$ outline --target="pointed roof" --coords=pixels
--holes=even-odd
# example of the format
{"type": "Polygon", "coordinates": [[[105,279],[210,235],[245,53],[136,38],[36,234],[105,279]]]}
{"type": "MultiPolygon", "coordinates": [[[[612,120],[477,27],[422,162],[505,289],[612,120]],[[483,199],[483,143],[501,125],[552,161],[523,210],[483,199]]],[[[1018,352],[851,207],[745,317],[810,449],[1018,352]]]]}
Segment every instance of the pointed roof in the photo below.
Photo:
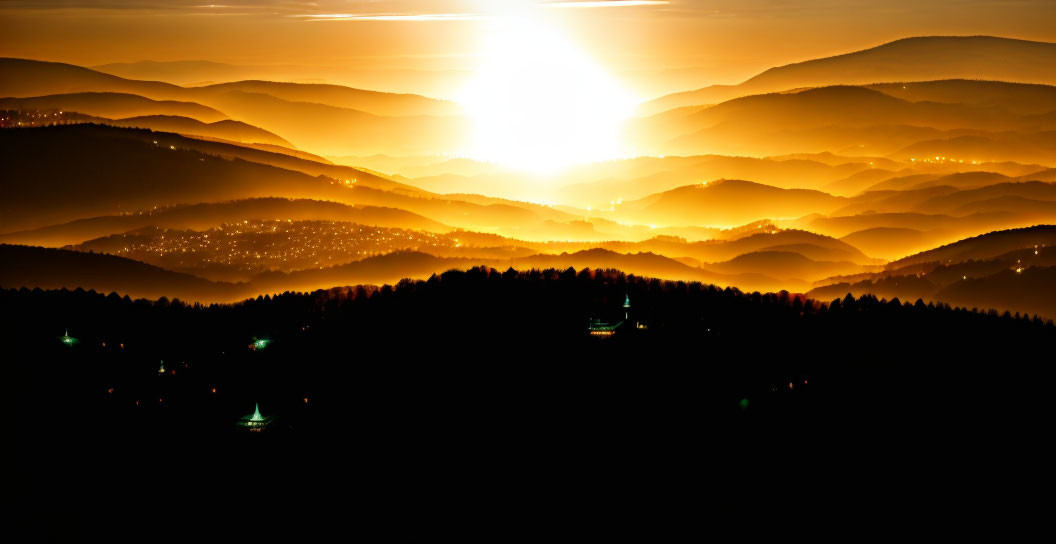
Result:
{"type": "Polygon", "coordinates": [[[261,415],[259,409],[259,403],[255,403],[255,409],[254,413],[250,418],[251,421],[264,421],[264,419],[261,415]]]}
{"type": "Polygon", "coordinates": [[[625,301],[623,305],[624,308],[630,308],[630,306],[629,295],[625,294],[625,301]]]}

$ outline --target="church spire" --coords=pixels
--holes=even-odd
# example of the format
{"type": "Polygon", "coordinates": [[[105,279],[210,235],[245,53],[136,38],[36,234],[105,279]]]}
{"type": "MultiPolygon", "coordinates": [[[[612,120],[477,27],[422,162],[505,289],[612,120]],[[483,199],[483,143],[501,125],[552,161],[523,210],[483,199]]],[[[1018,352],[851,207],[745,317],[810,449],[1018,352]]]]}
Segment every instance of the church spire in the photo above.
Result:
{"type": "Polygon", "coordinates": [[[255,403],[255,410],[253,416],[251,417],[251,421],[263,421],[264,419],[260,413],[259,408],[259,403],[255,403]]]}

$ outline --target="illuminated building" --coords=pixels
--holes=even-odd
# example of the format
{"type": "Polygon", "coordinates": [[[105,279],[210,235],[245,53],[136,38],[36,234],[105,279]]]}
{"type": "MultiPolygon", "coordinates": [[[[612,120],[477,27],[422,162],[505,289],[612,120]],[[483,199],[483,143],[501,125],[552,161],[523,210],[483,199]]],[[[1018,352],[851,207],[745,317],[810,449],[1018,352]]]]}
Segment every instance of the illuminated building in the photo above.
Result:
{"type": "Polygon", "coordinates": [[[264,431],[269,424],[273,421],[274,417],[270,416],[265,417],[261,415],[259,408],[259,403],[255,403],[255,409],[253,414],[244,416],[238,420],[238,424],[239,428],[252,432],[259,432],[264,431]]]}
{"type": "Polygon", "coordinates": [[[247,347],[250,349],[256,351],[261,350],[267,347],[270,342],[270,339],[256,339],[247,347]]]}
{"type": "Polygon", "coordinates": [[[71,337],[68,333],[67,329],[64,334],[60,339],[62,343],[68,346],[72,346],[77,343],[78,343],[78,339],[71,337]]]}
{"type": "Polygon", "coordinates": [[[630,306],[629,296],[625,295],[625,299],[622,306],[624,310],[624,320],[614,324],[602,321],[601,318],[591,318],[588,327],[588,334],[592,337],[606,338],[613,336],[618,328],[621,327],[628,318],[630,306]]]}
{"type": "MultiPolygon", "coordinates": [[[[603,338],[613,336],[618,328],[622,327],[626,323],[631,323],[630,316],[631,303],[628,295],[625,294],[625,298],[622,307],[624,311],[624,319],[614,324],[604,321],[600,318],[591,318],[588,327],[588,332],[590,336],[603,338]]],[[[643,330],[647,329],[647,327],[635,321],[633,328],[643,330]]]]}
{"type": "Polygon", "coordinates": [[[589,335],[593,337],[609,337],[616,333],[614,331],[624,323],[622,321],[615,324],[611,324],[603,322],[598,318],[592,318],[588,326],[589,335]]]}

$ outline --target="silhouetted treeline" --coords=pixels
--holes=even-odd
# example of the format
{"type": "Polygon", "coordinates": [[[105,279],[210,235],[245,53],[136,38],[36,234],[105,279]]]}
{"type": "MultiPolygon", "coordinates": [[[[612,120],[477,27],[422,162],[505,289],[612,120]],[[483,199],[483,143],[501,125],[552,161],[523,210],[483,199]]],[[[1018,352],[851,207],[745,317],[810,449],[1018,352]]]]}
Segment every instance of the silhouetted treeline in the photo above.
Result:
{"type": "Polygon", "coordinates": [[[316,485],[331,478],[352,478],[375,493],[397,493],[400,485],[458,485],[444,478],[507,469],[512,465],[551,466],[554,451],[612,469],[631,458],[669,468],[720,463],[714,455],[766,457],[769,469],[806,453],[787,449],[789,437],[809,437],[812,464],[848,462],[860,453],[837,456],[821,448],[868,436],[870,456],[889,449],[953,447],[966,439],[1019,440],[1052,415],[1047,395],[1056,327],[1039,319],[864,297],[820,302],[793,295],[748,293],[696,283],[660,281],[604,270],[500,271],[478,268],[380,288],[363,286],[251,299],[234,305],[190,306],[176,300],[149,301],[82,291],[0,290],[2,345],[15,376],[14,434],[30,495],[57,488],[122,490],[135,497],[155,487],[260,490],[280,485],[316,485]],[[253,412],[255,402],[275,422],[261,435],[238,434],[236,420],[253,412]],[[590,338],[587,323],[592,318],[623,324],[611,338],[590,338]],[[67,464],[72,447],[80,466],[94,467],[86,472],[67,464]],[[66,332],[79,341],[71,346],[59,340],[66,332]],[[260,338],[271,342],[259,350],[249,347],[260,338]]]}
{"type": "Polygon", "coordinates": [[[1011,349],[1056,339],[1056,328],[1038,318],[949,308],[941,305],[849,297],[824,303],[793,295],[748,293],[696,283],[660,281],[609,271],[550,270],[523,272],[477,268],[465,272],[451,271],[424,281],[405,280],[396,286],[343,288],[252,299],[234,305],[189,306],[177,300],[148,301],[82,291],[0,290],[7,348],[36,353],[26,372],[63,375],[85,373],[73,394],[95,407],[99,390],[116,389],[103,404],[122,416],[134,413],[131,402],[153,400],[161,360],[177,371],[169,406],[214,386],[224,391],[224,412],[205,414],[192,401],[185,412],[167,406],[159,410],[176,425],[226,429],[237,414],[248,411],[255,400],[287,422],[281,427],[310,428],[328,419],[302,416],[304,400],[336,410],[351,398],[363,398],[356,390],[367,377],[405,390],[421,379],[422,385],[461,392],[454,397],[486,395],[496,390],[489,381],[524,372],[514,389],[589,376],[623,380],[622,371],[657,376],[672,372],[681,377],[662,387],[682,387],[693,375],[725,397],[717,406],[733,407],[741,397],[831,366],[854,368],[875,365],[886,373],[925,376],[959,367],[1007,362],[1011,349]],[[595,316],[613,324],[624,320],[624,297],[630,300],[629,318],[612,338],[600,340],[587,335],[587,322],[595,316]],[[246,348],[255,338],[268,338],[271,345],[259,352],[246,348]],[[70,348],[57,339],[67,331],[80,342],[70,348]]]}

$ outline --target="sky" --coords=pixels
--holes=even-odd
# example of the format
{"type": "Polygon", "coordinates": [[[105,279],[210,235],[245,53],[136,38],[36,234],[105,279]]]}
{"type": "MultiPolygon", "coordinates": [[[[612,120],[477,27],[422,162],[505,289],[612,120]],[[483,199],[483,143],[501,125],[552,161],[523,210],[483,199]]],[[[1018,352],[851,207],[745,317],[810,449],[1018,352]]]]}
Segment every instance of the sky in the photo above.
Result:
{"type": "Polygon", "coordinates": [[[916,35],[990,35],[1056,42],[1056,2],[1049,0],[797,0],[545,1],[513,0],[320,0],[315,2],[232,0],[188,0],[162,1],[140,0],[0,0],[0,56],[31,58],[92,66],[115,62],[204,60],[254,67],[282,79],[327,81],[364,87],[449,97],[486,54],[487,34],[503,17],[528,15],[559,31],[640,99],[720,83],[737,83],[769,67],[872,47],[891,40],[916,35]]]}

